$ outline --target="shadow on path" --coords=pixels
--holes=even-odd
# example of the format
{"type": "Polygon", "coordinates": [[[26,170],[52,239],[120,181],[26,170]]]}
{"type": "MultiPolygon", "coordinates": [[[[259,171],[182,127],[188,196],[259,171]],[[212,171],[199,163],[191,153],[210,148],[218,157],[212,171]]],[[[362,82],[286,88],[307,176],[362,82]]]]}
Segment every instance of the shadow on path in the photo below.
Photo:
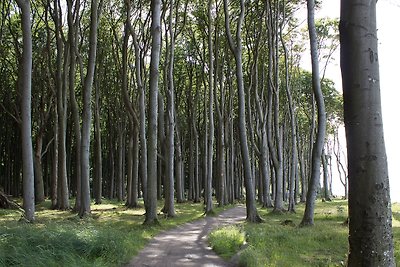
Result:
{"type": "Polygon", "coordinates": [[[232,267],[236,264],[226,262],[218,256],[215,253],[208,245],[207,238],[208,233],[215,228],[224,225],[235,224],[245,220],[246,212],[244,206],[237,206],[227,210],[214,217],[208,217],[188,223],[182,225],[176,228],[161,233],[153,238],[140,253],[125,266],[130,267],[171,267],[180,266],[213,267],[232,267]]]}

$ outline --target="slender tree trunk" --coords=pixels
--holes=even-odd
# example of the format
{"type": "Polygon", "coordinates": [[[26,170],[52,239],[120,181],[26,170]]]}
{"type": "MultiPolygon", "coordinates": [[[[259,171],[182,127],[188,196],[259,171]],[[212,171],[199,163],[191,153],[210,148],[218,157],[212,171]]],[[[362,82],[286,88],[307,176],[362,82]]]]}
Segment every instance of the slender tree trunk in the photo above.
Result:
{"type": "Polygon", "coordinates": [[[206,201],[205,214],[213,214],[212,191],[213,165],[213,155],[214,133],[214,71],[214,59],[212,33],[213,35],[213,24],[214,22],[212,12],[212,1],[210,0],[208,2],[208,15],[209,19],[208,26],[208,60],[209,66],[208,75],[209,97],[209,111],[208,109],[209,117],[209,136],[208,141],[207,174],[206,201]]]}
{"type": "Polygon", "coordinates": [[[319,73],[317,43],[317,36],[314,19],[314,12],[315,4],[314,0],[307,0],[308,14],[308,24],[310,40],[310,44],[312,67],[312,73],[313,91],[317,105],[318,113],[318,128],[316,140],[312,150],[312,170],[308,188],[306,206],[303,218],[301,224],[302,226],[313,225],[314,223],[314,210],[315,202],[320,175],[321,157],[325,139],[326,125],[326,118],[324,101],[322,93],[319,75],[319,73]]]}
{"type": "Polygon", "coordinates": [[[168,83],[168,109],[168,116],[167,153],[167,164],[166,162],[167,169],[167,173],[165,181],[165,198],[164,213],[169,217],[175,217],[174,198],[174,168],[175,160],[174,162],[175,148],[175,100],[174,79],[173,75],[174,67],[174,63],[175,35],[173,27],[173,17],[174,0],[170,0],[170,15],[169,19],[170,41],[170,48],[168,70],[168,75],[167,79],[168,83]]]}
{"type": "MultiPolygon", "coordinates": [[[[282,27],[281,25],[280,33],[280,37],[282,45],[284,51],[285,67],[285,84],[286,92],[288,103],[290,118],[290,122],[291,130],[290,135],[291,149],[290,153],[291,153],[290,175],[288,176],[289,182],[289,200],[288,211],[295,212],[296,195],[295,194],[295,184],[298,165],[297,140],[297,134],[296,130],[297,130],[295,114],[295,109],[292,97],[290,85],[288,53],[282,34],[282,27]]],[[[283,4],[285,6],[285,0],[283,4]]]]}
{"type": "Polygon", "coordinates": [[[102,151],[101,131],[100,118],[100,88],[96,78],[95,97],[95,112],[94,116],[95,124],[95,132],[94,130],[95,136],[95,175],[94,190],[95,204],[102,204],[102,186],[103,182],[102,151]]]}
{"type": "Polygon", "coordinates": [[[148,169],[147,192],[147,199],[145,224],[158,224],[157,213],[157,124],[158,105],[157,101],[158,93],[159,67],[161,39],[161,0],[151,0],[151,18],[152,16],[151,30],[152,42],[150,68],[149,109],[148,132],[149,130],[148,143],[148,169]]]}
{"type": "Polygon", "coordinates": [[[57,197],[57,192],[58,172],[58,142],[59,144],[58,135],[59,130],[58,127],[58,120],[57,109],[55,109],[54,112],[54,121],[53,132],[54,136],[53,147],[52,161],[51,178],[51,208],[53,209],[57,207],[57,202],[58,204],[57,197]]]}
{"type": "Polygon", "coordinates": [[[89,215],[91,213],[90,204],[90,186],[89,182],[90,172],[90,132],[91,119],[92,115],[91,106],[91,94],[93,83],[95,68],[97,44],[98,11],[98,4],[97,0],[91,0],[91,20],[90,24],[89,47],[89,55],[87,71],[84,83],[83,94],[83,106],[82,121],[81,160],[81,169],[82,173],[81,182],[81,188],[82,192],[81,199],[81,208],[79,212],[79,216],[82,217],[89,215]]]}
{"type": "Polygon", "coordinates": [[[234,45],[229,24],[229,17],[228,4],[227,0],[224,0],[225,24],[229,46],[235,57],[236,69],[236,75],[238,90],[239,114],[239,133],[244,171],[244,179],[246,191],[246,204],[247,216],[246,220],[250,222],[261,222],[262,220],[258,213],[256,208],[254,186],[249,155],[247,138],[245,106],[244,83],[243,79],[242,58],[241,28],[243,22],[245,10],[244,0],[240,0],[240,15],[237,22],[236,42],[236,46],[234,45]]]}
{"type": "Polygon", "coordinates": [[[133,165],[132,168],[132,173],[131,194],[131,201],[128,207],[135,208],[139,206],[138,201],[138,182],[139,162],[139,140],[138,131],[135,127],[134,131],[132,143],[133,143],[132,160],[133,165]]]}
{"type": "Polygon", "coordinates": [[[139,46],[136,35],[133,31],[131,28],[131,33],[133,37],[133,42],[135,50],[135,65],[136,73],[135,71],[136,81],[139,93],[139,130],[140,152],[140,165],[141,183],[144,201],[146,206],[147,198],[147,190],[148,164],[147,153],[146,126],[146,120],[145,91],[142,80],[141,72],[142,68],[139,46]]]}
{"type": "Polygon", "coordinates": [[[43,130],[39,130],[39,132],[36,137],[34,157],[33,161],[34,165],[34,172],[35,194],[35,203],[40,203],[44,201],[45,200],[44,185],[43,176],[42,155],[42,151],[44,134],[43,130]]]}
{"type": "MultiPolygon", "coordinates": [[[[167,139],[165,131],[166,129],[165,120],[164,97],[159,90],[157,99],[158,103],[158,143],[159,150],[157,160],[157,199],[161,201],[163,194],[163,184],[165,185],[166,172],[168,167],[166,164],[167,150],[167,146],[166,139],[167,139]]],[[[164,74],[165,80],[168,80],[167,74],[164,74]]],[[[164,73],[167,73],[167,68],[164,68],[164,73]]],[[[168,47],[166,48],[167,52],[166,54],[168,55],[168,47]]],[[[168,81],[167,83],[166,87],[168,87],[168,81]]]]}
{"type": "Polygon", "coordinates": [[[321,158],[321,160],[323,168],[323,179],[324,193],[324,197],[325,201],[331,201],[330,191],[329,178],[329,171],[328,167],[327,156],[324,152],[324,149],[321,158]]]}
{"type": "Polygon", "coordinates": [[[21,113],[22,121],[21,125],[22,151],[22,161],[23,169],[22,167],[23,185],[23,206],[25,213],[25,219],[32,223],[35,219],[35,204],[34,181],[33,150],[32,146],[31,109],[31,94],[32,72],[32,38],[30,14],[30,0],[17,0],[17,4],[21,9],[21,17],[23,40],[22,68],[19,72],[21,76],[19,77],[21,93],[21,113]]]}
{"type": "Polygon", "coordinates": [[[117,198],[118,202],[123,200],[123,196],[122,192],[123,188],[123,178],[124,174],[123,161],[123,156],[125,152],[124,137],[125,132],[122,125],[119,125],[118,144],[118,165],[117,173],[118,175],[116,181],[116,188],[117,198]]]}
{"type": "Polygon", "coordinates": [[[63,47],[61,36],[61,23],[60,7],[57,1],[54,1],[54,11],[57,53],[56,60],[56,78],[55,82],[57,95],[57,102],[58,124],[59,133],[58,152],[58,175],[57,190],[58,194],[57,201],[57,209],[66,210],[70,208],[69,199],[69,194],[67,174],[66,135],[67,113],[66,84],[62,81],[66,82],[62,75],[62,55],[64,54],[65,66],[68,62],[67,56],[69,51],[63,47]]]}
{"type": "Polygon", "coordinates": [[[363,1],[341,0],[340,40],[341,46],[341,64],[344,99],[344,116],[346,131],[349,177],[349,245],[348,266],[366,266],[389,267],[396,266],[394,255],[390,190],[382,120],[379,74],[378,45],[376,23],[376,1],[362,0],[363,1]]]}
{"type": "MultiPolygon", "coordinates": [[[[81,206],[81,164],[80,166],[81,158],[81,135],[80,128],[79,107],[76,99],[75,92],[75,79],[77,50],[77,46],[76,42],[77,38],[77,25],[79,20],[76,16],[74,21],[72,6],[73,6],[72,0],[67,0],[67,6],[68,14],[67,12],[68,26],[68,44],[70,48],[70,55],[69,78],[69,92],[72,114],[73,120],[74,138],[75,148],[75,171],[74,171],[76,186],[76,198],[74,210],[79,211],[81,206]]],[[[75,1],[75,10],[79,10],[79,1],[75,1]]]]}

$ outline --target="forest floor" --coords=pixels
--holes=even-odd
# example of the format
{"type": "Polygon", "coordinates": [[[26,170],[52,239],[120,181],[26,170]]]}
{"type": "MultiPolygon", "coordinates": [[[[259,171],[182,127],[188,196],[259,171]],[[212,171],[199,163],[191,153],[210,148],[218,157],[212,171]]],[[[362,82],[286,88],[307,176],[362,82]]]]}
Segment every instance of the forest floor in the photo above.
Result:
{"type": "Polygon", "coordinates": [[[229,263],[218,256],[209,246],[207,239],[208,234],[214,229],[226,225],[236,224],[245,221],[246,211],[244,205],[240,205],[233,208],[226,210],[215,216],[210,216],[182,225],[170,230],[161,233],[153,238],[143,250],[141,250],[137,256],[131,260],[127,266],[141,267],[148,266],[159,267],[182,266],[220,267],[237,266],[238,262],[235,262],[235,256],[229,263]]]}

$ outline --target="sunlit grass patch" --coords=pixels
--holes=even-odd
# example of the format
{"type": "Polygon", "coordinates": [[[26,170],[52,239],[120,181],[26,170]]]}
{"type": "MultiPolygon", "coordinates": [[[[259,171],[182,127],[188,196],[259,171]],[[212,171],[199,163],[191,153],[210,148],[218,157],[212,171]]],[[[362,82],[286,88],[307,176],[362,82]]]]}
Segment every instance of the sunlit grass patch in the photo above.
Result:
{"type": "Polygon", "coordinates": [[[244,228],[249,246],[243,251],[240,257],[240,266],[250,266],[254,267],[261,266],[305,266],[341,266],[345,261],[347,254],[347,244],[348,228],[342,224],[347,217],[347,202],[336,200],[331,202],[317,202],[315,213],[315,226],[302,228],[298,227],[301,221],[304,208],[304,204],[297,205],[297,213],[286,213],[281,215],[273,214],[270,210],[260,209],[260,215],[265,219],[265,223],[261,224],[252,224],[246,223],[244,228]]]}
{"type": "MultiPolygon", "coordinates": [[[[165,218],[160,214],[159,218],[161,225],[152,227],[143,225],[145,211],[142,201],[139,209],[128,209],[124,204],[113,201],[104,200],[101,205],[92,205],[92,215],[81,220],[75,212],[67,211],[49,210],[50,205],[49,200],[37,206],[36,219],[35,223],[31,224],[20,222],[21,213],[14,210],[0,210],[0,266],[120,266],[129,261],[155,235],[159,232],[185,222],[202,217],[204,212],[201,204],[184,203],[176,204],[177,218],[165,218]]],[[[160,202],[157,210],[161,210],[164,203],[160,202]]]]}
{"type": "Polygon", "coordinates": [[[212,231],[208,238],[210,244],[213,250],[223,258],[228,259],[238,252],[241,247],[245,241],[245,235],[243,231],[239,227],[235,225],[227,226],[212,231]]]}

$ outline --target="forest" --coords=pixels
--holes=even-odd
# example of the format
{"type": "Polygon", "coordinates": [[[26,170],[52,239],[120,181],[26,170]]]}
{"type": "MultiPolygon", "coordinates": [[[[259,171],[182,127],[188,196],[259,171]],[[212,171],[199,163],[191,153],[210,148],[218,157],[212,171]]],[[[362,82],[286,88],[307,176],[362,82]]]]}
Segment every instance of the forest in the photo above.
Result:
{"type": "MultiPolygon", "coordinates": [[[[268,209],[275,215],[296,213],[298,206],[305,209],[299,226],[314,226],[315,201],[336,202],[332,187],[334,178],[343,188],[343,199],[349,200],[350,232],[378,225],[370,239],[354,234],[356,242],[364,244],[380,238],[381,247],[371,247],[372,255],[390,251],[388,255],[372,257],[364,262],[385,264],[372,266],[394,266],[390,202],[388,179],[376,174],[385,172],[384,144],[379,121],[379,90],[376,39],[370,38],[364,48],[352,37],[357,35],[351,27],[339,25],[339,19],[314,19],[314,13],[321,3],[313,0],[301,1],[269,0],[265,1],[190,0],[3,0],[0,4],[0,208],[15,206],[21,210],[25,221],[34,223],[41,208],[77,214],[83,220],[93,217],[92,209],[105,203],[123,203],[128,211],[145,208],[144,225],[158,225],[165,218],[176,218],[185,203],[195,203],[207,215],[212,216],[232,204],[245,203],[248,223],[266,222],[257,210],[268,209]],[[340,46],[342,55],[343,95],[338,84],[326,77],[326,70],[340,46]],[[355,51],[367,51],[371,67],[366,85],[355,66],[356,61],[364,62],[355,51]],[[376,89],[365,98],[353,88],[366,87],[376,89]],[[346,126],[347,148],[346,143],[338,132],[346,126]],[[303,61],[312,61],[312,70],[305,70],[303,61]],[[371,109],[364,115],[357,115],[367,104],[371,109]],[[357,192],[370,192],[359,198],[357,192]],[[370,226],[361,225],[366,217],[370,226]],[[374,215],[374,207],[381,210],[374,215]]],[[[342,8],[341,21],[351,20],[348,25],[363,25],[362,18],[344,10],[357,1],[348,1],[342,8]]],[[[359,252],[349,253],[350,266],[363,266],[359,252]]],[[[368,30],[375,37],[376,29],[372,15],[368,30]]],[[[375,5],[360,10],[374,14],[375,5]]],[[[355,245],[351,251],[363,250],[355,245]]]]}

